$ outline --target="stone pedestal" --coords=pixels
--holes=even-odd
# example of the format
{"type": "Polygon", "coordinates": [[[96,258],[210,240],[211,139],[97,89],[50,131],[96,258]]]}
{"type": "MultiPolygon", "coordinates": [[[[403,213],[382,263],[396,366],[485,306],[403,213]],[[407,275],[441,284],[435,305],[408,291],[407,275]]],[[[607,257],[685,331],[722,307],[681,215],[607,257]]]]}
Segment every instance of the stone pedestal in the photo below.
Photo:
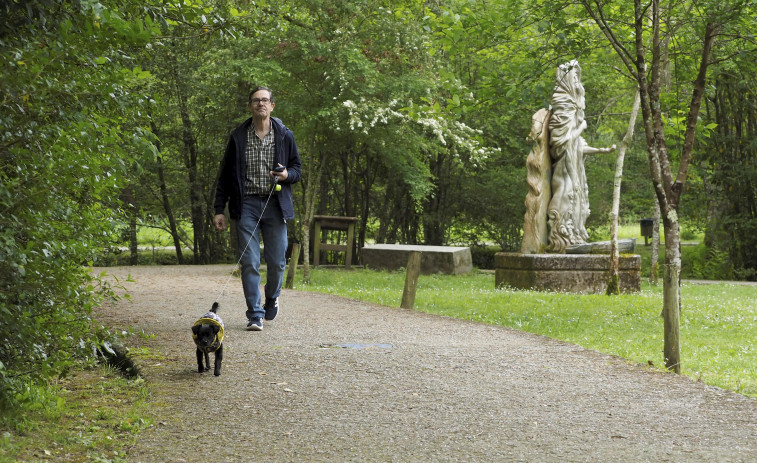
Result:
{"type": "Polygon", "coordinates": [[[367,267],[378,269],[396,270],[407,266],[410,253],[414,251],[421,252],[421,274],[428,274],[440,273],[447,274],[464,274],[472,272],[472,256],[469,247],[414,245],[388,244],[365,245],[361,250],[361,262],[367,267]]]}
{"type": "MultiPolygon", "coordinates": [[[[518,289],[531,289],[543,291],[559,291],[575,293],[605,293],[609,277],[610,256],[594,254],[541,254],[497,253],[495,257],[495,283],[497,287],[508,285],[518,289]]],[[[626,293],[639,291],[641,286],[641,259],[639,255],[625,256],[619,257],[619,283],[620,291],[626,293]]]]}

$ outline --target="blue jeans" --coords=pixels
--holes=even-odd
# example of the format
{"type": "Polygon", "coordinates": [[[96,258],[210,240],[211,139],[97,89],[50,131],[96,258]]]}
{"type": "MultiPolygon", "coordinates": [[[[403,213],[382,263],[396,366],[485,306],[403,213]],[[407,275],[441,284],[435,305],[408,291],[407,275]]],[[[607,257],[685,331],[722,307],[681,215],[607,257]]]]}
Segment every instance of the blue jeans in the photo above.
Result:
{"type": "Polygon", "coordinates": [[[260,288],[261,276],[259,271],[260,263],[260,239],[262,234],[264,246],[264,258],[267,266],[265,290],[265,298],[270,299],[277,298],[280,294],[286,263],[286,252],[288,244],[286,222],[283,218],[283,214],[277,198],[274,193],[263,212],[267,197],[250,196],[243,199],[240,218],[237,223],[238,251],[240,258],[243,288],[247,307],[246,314],[248,319],[255,317],[263,318],[265,313],[261,305],[261,293],[260,288]],[[260,222],[255,229],[260,217],[260,222]]]}

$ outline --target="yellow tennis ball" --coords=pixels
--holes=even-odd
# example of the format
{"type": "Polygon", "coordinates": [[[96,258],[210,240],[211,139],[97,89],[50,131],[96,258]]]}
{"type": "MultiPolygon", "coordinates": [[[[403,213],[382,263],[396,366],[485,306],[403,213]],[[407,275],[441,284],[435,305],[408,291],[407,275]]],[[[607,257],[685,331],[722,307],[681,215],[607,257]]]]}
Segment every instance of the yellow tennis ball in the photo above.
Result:
{"type": "Polygon", "coordinates": [[[279,184],[278,183],[275,187],[275,191],[281,191],[281,185],[279,184]]]}

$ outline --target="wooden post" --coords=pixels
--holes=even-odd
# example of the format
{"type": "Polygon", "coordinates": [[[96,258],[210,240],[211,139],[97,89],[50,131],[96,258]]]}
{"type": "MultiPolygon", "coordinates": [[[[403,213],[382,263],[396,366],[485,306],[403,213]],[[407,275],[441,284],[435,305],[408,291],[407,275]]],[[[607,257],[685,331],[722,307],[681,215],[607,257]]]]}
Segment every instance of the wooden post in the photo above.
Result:
{"type": "Polygon", "coordinates": [[[320,221],[316,218],[314,226],[314,244],[313,242],[314,250],[314,261],[313,266],[318,268],[320,260],[320,252],[322,237],[321,225],[320,221]]]}
{"type": "Polygon", "coordinates": [[[300,243],[294,243],[292,247],[292,253],[290,259],[285,285],[285,288],[292,289],[296,273],[297,264],[299,259],[300,247],[300,243]]]}
{"type": "Polygon", "coordinates": [[[406,272],[406,277],[401,304],[401,308],[409,309],[413,309],[417,283],[420,272],[421,264],[421,252],[417,251],[413,251],[409,255],[406,272]]]}
{"type": "Polygon", "coordinates": [[[345,261],[345,266],[347,269],[351,268],[352,253],[353,249],[354,235],[354,231],[355,227],[354,222],[349,222],[347,230],[347,239],[345,261]]]}
{"type": "Polygon", "coordinates": [[[663,269],[664,286],[663,293],[664,342],[664,355],[666,368],[678,374],[681,372],[680,344],[680,281],[678,268],[674,265],[664,264],[663,269]]]}

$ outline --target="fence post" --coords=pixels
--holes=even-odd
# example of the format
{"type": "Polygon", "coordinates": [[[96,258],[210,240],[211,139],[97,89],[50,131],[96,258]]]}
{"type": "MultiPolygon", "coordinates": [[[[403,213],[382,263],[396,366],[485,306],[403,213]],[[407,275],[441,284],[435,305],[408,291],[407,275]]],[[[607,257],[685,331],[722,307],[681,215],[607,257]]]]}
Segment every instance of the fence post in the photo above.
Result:
{"type": "Polygon", "coordinates": [[[416,288],[420,272],[421,264],[421,252],[417,251],[413,251],[409,255],[406,272],[406,277],[401,304],[401,308],[409,309],[413,309],[416,291],[416,288]]]}
{"type": "Polygon", "coordinates": [[[295,277],[297,265],[299,259],[300,247],[300,243],[294,243],[292,246],[292,253],[290,259],[289,266],[285,283],[285,288],[292,289],[295,277]]]}

